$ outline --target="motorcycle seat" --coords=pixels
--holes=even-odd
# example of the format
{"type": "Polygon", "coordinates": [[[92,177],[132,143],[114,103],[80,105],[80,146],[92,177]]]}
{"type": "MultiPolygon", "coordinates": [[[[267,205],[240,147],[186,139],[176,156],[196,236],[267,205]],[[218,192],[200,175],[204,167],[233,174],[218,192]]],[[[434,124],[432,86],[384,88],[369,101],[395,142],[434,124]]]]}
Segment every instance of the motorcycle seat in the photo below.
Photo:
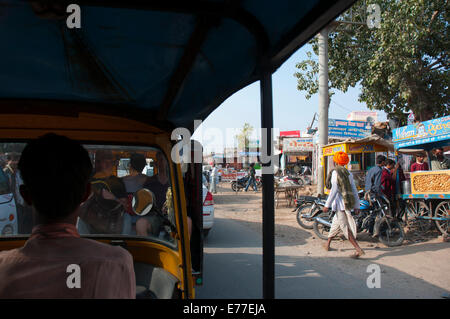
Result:
{"type": "Polygon", "coordinates": [[[298,199],[299,201],[312,202],[316,201],[319,198],[312,196],[299,196],[298,199]]]}

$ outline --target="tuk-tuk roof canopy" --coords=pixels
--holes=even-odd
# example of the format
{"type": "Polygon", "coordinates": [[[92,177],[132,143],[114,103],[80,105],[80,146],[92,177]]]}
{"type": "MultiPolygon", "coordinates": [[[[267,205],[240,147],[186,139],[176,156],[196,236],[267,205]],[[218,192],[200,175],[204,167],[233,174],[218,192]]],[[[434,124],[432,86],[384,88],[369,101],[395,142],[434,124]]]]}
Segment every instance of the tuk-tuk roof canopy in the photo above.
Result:
{"type": "Polygon", "coordinates": [[[81,6],[81,29],[68,29],[66,21],[67,17],[65,0],[43,1],[3,0],[0,5],[0,38],[3,45],[0,55],[0,113],[73,114],[84,112],[124,116],[158,126],[192,128],[194,119],[204,119],[230,95],[260,78],[262,70],[273,72],[292,54],[338,15],[352,4],[354,0],[329,1],[319,0],[249,0],[235,1],[201,0],[192,1],[180,0],[141,1],[81,0],[74,2],[81,6]],[[51,3],[50,10],[45,9],[41,2],[51,3]]]}

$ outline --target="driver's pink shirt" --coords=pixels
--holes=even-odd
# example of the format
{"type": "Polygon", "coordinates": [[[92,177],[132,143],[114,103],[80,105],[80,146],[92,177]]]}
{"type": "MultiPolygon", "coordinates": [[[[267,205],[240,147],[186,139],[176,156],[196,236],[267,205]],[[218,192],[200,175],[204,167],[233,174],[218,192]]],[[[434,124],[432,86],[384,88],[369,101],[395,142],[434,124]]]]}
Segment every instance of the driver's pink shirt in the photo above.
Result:
{"type": "Polygon", "coordinates": [[[39,225],[34,227],[31,235],[23,247],[7,251],[0,252],[0,299],[7,298],[21,299],[26,298],[135,298],[136,288],[132,254],[120,247],[107,245],[90,239],[81,238],[73,224],[61,224],[39,225]],[[75,269],[69,265],[79,265],[79,272],[75,269]],[[80,288],[76,287],[78,273],[80,288]]]}

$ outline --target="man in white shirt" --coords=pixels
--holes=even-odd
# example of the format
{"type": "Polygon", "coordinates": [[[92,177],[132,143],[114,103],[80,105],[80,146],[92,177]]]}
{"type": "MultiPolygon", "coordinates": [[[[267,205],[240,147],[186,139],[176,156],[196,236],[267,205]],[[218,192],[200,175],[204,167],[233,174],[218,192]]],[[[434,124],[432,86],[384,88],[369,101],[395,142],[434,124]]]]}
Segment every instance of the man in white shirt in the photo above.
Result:
{"type": "Polygon", "coordinates": [[[211,172],[210,183],[210,192],[214,194],[216,194],[217,193],[216,186],[217,181],[218,177],[218,170],[215,163],[214,165],[213,163],[213,167],[211,172]]]}
{"type": "Polygon", "coordinates": [[[344,167],[349,161],[348,155],[344,152],[337,152],[333,159],[336,164],[336,168],[332,171],[332,175],[327,178],[327,188],[331,188],[327,201],[323,210],[323,212],[327,212],[331,208],[336,213],[333,219],[327,242],[324,247],[327,252],[330,248],[331,241],[339,232],[341,229],[345,236],[352,244],[357,251],[350,257],[357,258],[365,254],[356,241],[357,227],[354,219],[351,214],[351,209],[354,209],[358,215],[360,204],[357,191],[354,182],[352,174],[344,167]]]}

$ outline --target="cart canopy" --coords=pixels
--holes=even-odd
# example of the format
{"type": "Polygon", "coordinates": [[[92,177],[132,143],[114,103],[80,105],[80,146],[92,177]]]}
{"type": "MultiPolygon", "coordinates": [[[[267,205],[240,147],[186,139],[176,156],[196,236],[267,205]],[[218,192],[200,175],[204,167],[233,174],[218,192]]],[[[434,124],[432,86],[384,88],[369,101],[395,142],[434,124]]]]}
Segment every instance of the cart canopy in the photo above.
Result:
{"type": "Polygon", "coordinates": [[[343,143],[350,144],[364,144],[364,143],[382,146],[383,147],[390,151],[394,151],[394,145],[391,141],[384,139],[377,135],[373,134],[369,136],[362,139],[346,139],[342,141],[335,143],[328,144],[323,147],[326,147],[336,145],[345,144],[343,143]]]}
{"type": "Polygon", "coordinates": [[[450,116],[445,116],[443,117],[424,122],[420,122],[415,124],[401,127],[393,130],[393,141],[396,150],[401,149],[403,150],[408,149],[417,149],[422,148],[425,150],[430,150],[434,148],[442,147],[450,145],[450,116]]]}

